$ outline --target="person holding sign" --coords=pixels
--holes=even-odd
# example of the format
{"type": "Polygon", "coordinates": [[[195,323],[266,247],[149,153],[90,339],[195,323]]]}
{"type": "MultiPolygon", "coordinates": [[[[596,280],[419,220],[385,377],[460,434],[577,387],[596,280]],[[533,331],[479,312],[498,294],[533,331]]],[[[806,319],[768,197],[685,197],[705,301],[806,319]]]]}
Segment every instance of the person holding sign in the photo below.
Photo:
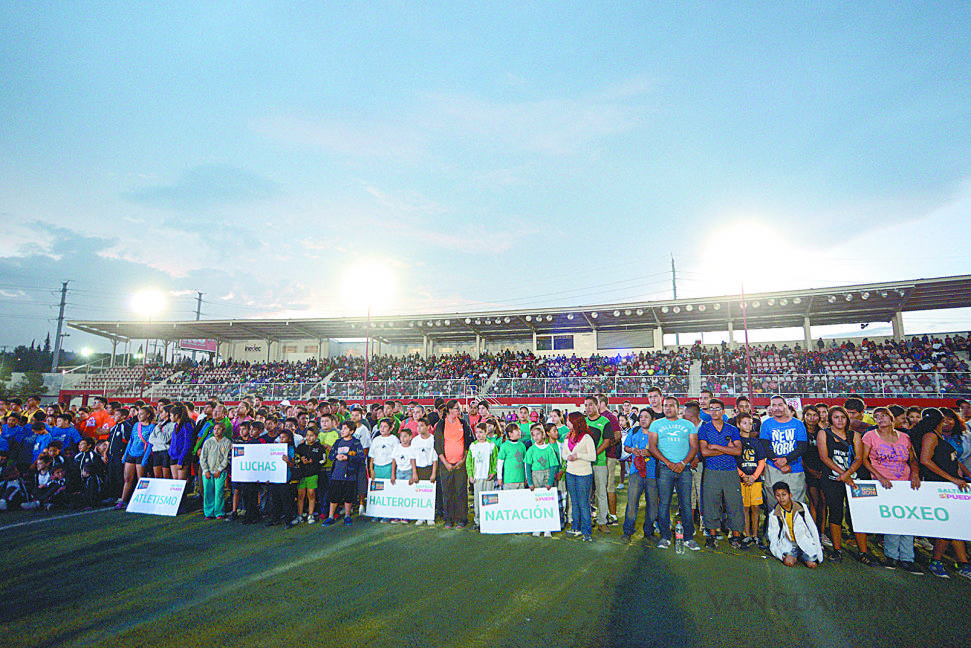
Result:
{"type": "Polygon", "coordinates": [[[498,489],[508,490],[523,489],[526,484],[526,475],[524,459],[527,448],[521,441],[521,425],[517,423],[509,423],[506,428],[506,440],[499,449],[497,460],[498,489]]]}
{"type": "Polygon", "coordinates": [[[566,467],[566,478],[568,491],[572,504],[572,522],[571,535],[582,535],[583,541],[592,542],[592,516],[590,500],[593,483],[593,474],[592,465],[597,459],[596,447],[585,416],[578,412],[572,412],[568,415],[567,424],[570,431],[561,449],[561,457],[566,467]]]}
{"type": "Polygon", "coordinates": [[[154,428],[152,422],[155,416],[153,408],[146,406],[141,406],[138,411],[137,416],[138,422],[134,427],[124,453],[124,486],[121,499],[115,506],[115,510],[125,510],[136,482],[144,476],[147,459],[151,454],[151,446],[148,440],[150,435],[154,428]]]}
{"type": "Polygon", "coordinates": [[[328,498],[330,503],[328,517],[323,521],[323,526],[329,526],[335,523],[338,506],[342,505],[344,512],[344,524],[349,527],[353,522],[351,516],[351,508],[357,498],[357,470],[364,452],[360,443],[354,436],[354,432],[357,426],[353,421],[348,420],[341,423],[340,432],[340,439],[336,441],[330,451],[329,456],[333,463],[331,478],[329,487],[328,498]]]}
{"type": "Polygon", "coordinates": [[[224,427],[220,425],[215,425],[210,436],[203,445],[200,454],[200,469],[203,474],[203,511],[206,520],[223,519],[225,512],[225,492],[226,470],[229,466],[232,441],[224,435],[224,427]]]}
{"type": "Polygon", "coordinates": [[[476,441],[471,445],[467,455],[466,466],[469,482],[473,487],[474,517],[474,524],[477,528],[481,525],[480,506],[480,494],[484,491],[493,490],[497,471],[498,447],[487,439],[489,425],[485,422],[480,422],[476,424],[474,432],[476,441]]]}
{"type": "MultiPolygon", "coordinates": [[[[892,489],[894,481],[901,482],[909,481],[912,489],[917,490],[920,486],[917,459],[908,435],[894,428],[894,416],[888,408],[879,407],[872,413],[878,427],[863,434],[863,459],[864,465],[872,475],[876,477],[885,489],[892,489]]],[[[885,556],[884,566],[892,570],[898,566],[911,573],[922,574],[921,570],[914,562],[914,535],[884,534],[883,544],[885,556]]]]}
{"type": "MultiPolygon", "coordinates": [[[[957,461],[957,452],[945,436],[944,431],[945,419],[938,411],[936,416],[929,415],[928,410],[924,410],[922,420],[937,420],[937,424],[931,433],[924,434],[922,439],[921,462],[925,469],[925,480],[936,482],[951,481],[961,492],[968,492],[971,487],[966,479],[967,475],[963,466],[957,461]]],[[[971,568],[969,564],[964,542],[960,540],[952,540],[937,538],[934,542],[933,559],[929,565],[929,569],[933,575],[943,578],[949,578],[941,559],[949,541],[952,545],[958,564],[958,575],[971,579],[971,568]]]]}
{"type": "MultiPolygon", "coordinates": [[[[549,490],[556,486],[556,473],[560,463],[558,446],[549,444],[544,425],[536,422],[531,429],[532,445],[527,449],[524,460],[526,482],[530,490],[535,490],[536,486],[545,487],[549,490]]],[[[542,533],[546,537],[551,537],[551,531],[546,531],[542,533]]],[[[533,535],[539,537],[541,532],[536,531],[533,535]]]]}

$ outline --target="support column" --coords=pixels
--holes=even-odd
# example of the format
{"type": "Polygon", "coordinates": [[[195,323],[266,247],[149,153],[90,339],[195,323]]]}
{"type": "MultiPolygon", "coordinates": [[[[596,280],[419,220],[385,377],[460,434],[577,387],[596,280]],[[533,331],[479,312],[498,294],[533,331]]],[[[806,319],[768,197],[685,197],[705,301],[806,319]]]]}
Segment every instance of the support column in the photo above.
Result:
{"type": "Polygon", "coordinates": [[[534,355],[537,351],[537,332],[534,330],[532,334],[532,351],[534,355]]]}
{"type": "Polygon", "coordinates": [[[422,358],[424,359],[428,359],[428,348],[429,340],[427,334],[423,335],[423,339],[422,358]]]}
{"type": "Polygon", "coordinates": [[[266,339],[268,340],[265,340],[267,344],[267,355],[266,360],[269,364],[270,360],[270,349],[272,344],[272,340],[266,339]]]}
{"type": "Polygon", "coordinates": [[[729,319],[728,324],[728,344],[730,350],[736,350],[736,344],[734,336],[734,328],[733,321],[729,319]]]}
{"type": "Polygon", "coordinates": [[[812,348],[812,344],[811,327],[810,317],[806,316],[804,318],[804,338],[805,344],[804,351],[812,348]]]}
{"type": "Polygon", "coordinates": [[[898,311],[892,318],[892,328],[894,340],[898,342],[903,341],[905,335],[904,326],[902,315],[902,312],[898,311]]]}
{"type": "Polygon", "coordinates": [[[115,367],[116,351],[118,340],[116,339],[112,339],[112,349],[109,367],[115,367]]]}
{"type": "Polygon", "coordinates": [[[657,350],[663,350],[664,346],[663,339],[663,329],[660,327],[658,327],[653,330],[654,337],[653,348],[657,350]]]}
{"type": "Polygon", "coordinates": [[[480,359],[481,355],[481,336],[477,333],[475,337],[475,357],[480,359]]]}

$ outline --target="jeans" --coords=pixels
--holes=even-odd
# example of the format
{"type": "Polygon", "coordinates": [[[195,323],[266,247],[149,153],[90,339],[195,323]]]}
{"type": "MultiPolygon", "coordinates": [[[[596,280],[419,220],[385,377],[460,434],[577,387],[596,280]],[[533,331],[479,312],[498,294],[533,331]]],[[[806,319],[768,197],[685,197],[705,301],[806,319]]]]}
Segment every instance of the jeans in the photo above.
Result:
{"type": "Polygon", "coordinates": [[[899,560],[905,562],[914,562],[914,535],[906,535],[884,534],[884,552],[887,558],[899,560]]]}
{"type": "Polygon", "coordinates": [[[268,522],[291,522],[296,516],[296,507],[295,503],[296,491],[296,484],[284,483],[272,483],[268,485],[270,499],[268,509],[268,522]]]}
{"type": "Polygon", "coordinates": [[[663,464],[659,464],[658,469],[659,512],[658,519],[662,539],[671,540],[672,533],[671,529],[670,510],[673,493],[676,489],[679,502],[680,517],[686,540],[693,538],[694,530],[691,507],[692,471],[688,466],[680,473],[676,473],[663,464]]]}
{"type": "Polygon", "coordinates": [[[480,507],[481,493],[485,491],[490,491],[495,489],[495,481],[491,479],[476,479],[473,484],[474,521],[476,525],[480,525],[480,507]]]}
{"type": "Polygon", "coordinates": [[[603,526],[607,524],[608,504],[607,490],[608,482],[608,470],[606,465],[602,466],[592,465],[593,477],[593,481],[596,494],[597,508],[598,512],[597,517],[597,524],[603,526]]]}
{"type": "Polygon", "coordinates": [[[593,483],[593,475],[573,475],[567,471],[566,476],[567,487],[572,503],[572,530],[581,532],[585,538],[592,535],[592,525],[590,501],[591,490],[593,483]]]}
{"type": "Polygon", "coordinates": [[[224,470],[218,478],[203,476],[203,512],[206,517],[212,517],[223,516],[225,513],[225,492],[224,488],[227,474],[224,470]]]}
{"type": "Polygon", "coordinates": [[[636,471],[628,475],[628,483],[627,502],[623,530],[624,536],[633,536],[634,528],[641,496],[645,498],[645,516],[643,528],[645,537],[653,536],[653,523],[656,514],[658,486],[656,478],[642,477],[636,471]]]}

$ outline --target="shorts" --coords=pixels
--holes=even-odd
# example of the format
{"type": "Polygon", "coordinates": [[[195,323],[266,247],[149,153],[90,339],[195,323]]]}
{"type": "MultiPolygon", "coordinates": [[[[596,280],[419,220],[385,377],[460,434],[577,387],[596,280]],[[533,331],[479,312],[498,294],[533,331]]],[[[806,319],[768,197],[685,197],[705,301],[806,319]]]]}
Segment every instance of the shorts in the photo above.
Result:
{"type": "Polygon", "coordinates": [[[153,450],[150,461],[151,465],[157,468],[159,467],[164,468],[169,468],[171,464],[171,458],[167,451],[154,452],[153,450]]]}
{"type": "Polygon", "coordinates": [[[606,493],[616,493],[616,487],[618,479],[618,466],[619,460],[611,457],[606,457],[607,475],[606,493]]]}
{"type": "Polygon", "coordinates": [[[741,486],[742,502],[744,507],[748,507],[761,505],[763,502],[762,483],[757,481],[750,486],[743,482],[741,482],[740,488],[741,486]]]}
{"type": "Polygon", "coordinates": [[[139,457],[133,456],[127,453],[124,458],[124,463],[135,464],[141,464],[144,457],[139,457]]]}
{"type": "Polygon", "coordinates": [[[355,480],[345,480],[331,479],[328,494],[328,501],[332,504],[354,504],[357,500],[357,484],[355,480]]]}
{"type": "Polygon", "coordinates": [[[298,483],[298,489],[316,489],[318,484],[318,475],[311,476],[302,477],[298,483]]]}
{"type": "Polygon", "coordinates": [[[390,479],[392,472],[392,463],[381,465],[373,465],[373,477],[376,479],[390,479]]]}

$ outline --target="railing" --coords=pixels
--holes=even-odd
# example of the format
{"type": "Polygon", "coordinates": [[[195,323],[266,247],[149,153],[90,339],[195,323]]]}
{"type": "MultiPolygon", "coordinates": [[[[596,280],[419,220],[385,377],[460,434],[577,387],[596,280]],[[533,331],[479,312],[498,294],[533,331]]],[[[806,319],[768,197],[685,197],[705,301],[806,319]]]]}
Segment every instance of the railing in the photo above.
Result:
{"type": "MultiPolygon", "coordinates": [[[[752,388],[756,395],[780,394],[789,396],[834,397],[856,394],[866,397],[939,398],[971,397],[971,373],[927,373],[910,372],[893,374],[872,373],[859,378],[836,374],[752,374],[752,388]]],[[[130,381],[116,390],[99,388],[89,391],[117,397],[136,397],[143,394],[155,398],[165,396],[173,399],[198,401],[213,398],[231,401],[256,394],[269,401],[332,397],[358,400],[364,396],[364,381],[270,383],[254,382],[210,384],[177,384],[131,385],[130,381]]],[[[602,376],[543,378],[498,378],[487,394],[488,398],[511,398],[526,397],[569,398],[602,392],[613,396],[644,397],[649,389],[656,386],[666,395],[689,396],[689,379],[687,375],[655,376],[602,376]]],[[[478,395],[477,383],[465,379],[439,380],[395,380],[367,381],[368,399],[436,398],[469,398],[478,395]]],[[[748,378],[746,374],[701,375],[701,386],[720,396],[734,396],[748,393],[748,378]]]]}

